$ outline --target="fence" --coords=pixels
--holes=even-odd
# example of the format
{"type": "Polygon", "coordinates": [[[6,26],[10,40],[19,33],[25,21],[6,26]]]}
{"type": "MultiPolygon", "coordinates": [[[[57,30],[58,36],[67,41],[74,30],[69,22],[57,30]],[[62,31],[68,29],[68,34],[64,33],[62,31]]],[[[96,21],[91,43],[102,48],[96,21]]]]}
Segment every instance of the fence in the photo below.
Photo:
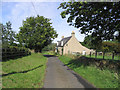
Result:
{"type": "Polygon", "coordinates": [[[2,48],[2,61],[7,61],[5,60],[13,59],[24,56],[31,54],[27,48],[21,47],[8,47],[6,48],[2,48]]]}
{"type": "Polygon", "coordinates": [[[103,59],[116,60],[120,60],[120,53],[107,52],[106,53],[100,52],[96,52],[98,53],[91,54],[86,56],[89,57],[94,58],[103,59]]]}

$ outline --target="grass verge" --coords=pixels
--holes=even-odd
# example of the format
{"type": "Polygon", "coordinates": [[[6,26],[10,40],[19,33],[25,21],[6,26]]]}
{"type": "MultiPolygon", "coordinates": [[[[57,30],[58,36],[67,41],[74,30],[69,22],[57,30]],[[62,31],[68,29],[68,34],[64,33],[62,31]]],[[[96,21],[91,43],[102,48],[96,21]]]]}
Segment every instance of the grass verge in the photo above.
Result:
{"type": "Polygon", "coordinates": [[[59,59],[71,69],[73,70],[81,76],[87,80],[98,88],[118,88],[118,83],[119,79],[117,74],[115,73],[113,73],[106,69],[107,70],[101,70],[93,66],[88,66],[84,67],[84,66],[80,64],[81,63],[77,61],[79,60],[74,60],[73,62],[75,63],[71,63],[69,62],[73,59],[71,57],[65,56],[60,56],[59,59]]]}
{"type": "Polygon", "coordinates": [[[2,62],[2,70],[3,68],[2,76],[3,74],[2,81],[2,87],[5,88],[39,88],[43,87],[43,83],[44,77],[46,66],[47,58],[42,55],[43,54],[37,53],[32,53],[30,56],[26,56],[18,59],[6,61],[7,62],[2,62]]]}

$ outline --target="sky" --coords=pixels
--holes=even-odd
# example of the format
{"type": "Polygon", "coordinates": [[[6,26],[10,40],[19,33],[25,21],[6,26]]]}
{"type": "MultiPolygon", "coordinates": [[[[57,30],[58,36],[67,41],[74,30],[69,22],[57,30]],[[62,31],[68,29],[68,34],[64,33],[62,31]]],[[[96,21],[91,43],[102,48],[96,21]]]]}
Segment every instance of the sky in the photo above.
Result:
{"type": "Polygon", "coordinates": [[[71,32],[74,31],[75,33],[75,35],[78,40],[78,41],[83,42],[85,36],[84,34],[80,34],[79,30],[76,28],[72,26],[69,26],[68,22],[67,24],[67,19],[62,19],[61,15],[59,14],[64,10],[60,9],[57,9],[59,6],[61,2],[51,2],[49,1],[48,3],[48,0],[43,2],[41,1],[32,1],[29,0],[25,1],[27,0],[22,1],[24,0],[18,1],[20,2],[13,0],[15,1],[9,0],[11,1],[5,1],[7,0],[3,1],[2,2],[2,23],[4,24],[9,21],[12,23],[12,27],[13,31],[15,31],[17,34],[19,31],[19,27],[23,25],[22,24],[23,20],[24,20],[28,17],[32,16],[36,17],[37,15],[41,16],[45,16],[43,17],[51,19],[52,25],[56,32],[57,32],[58,36],[53,42],[56,43],[58,41],[60,41],[62,36],[66,37],[71,36],[71,32]]]}

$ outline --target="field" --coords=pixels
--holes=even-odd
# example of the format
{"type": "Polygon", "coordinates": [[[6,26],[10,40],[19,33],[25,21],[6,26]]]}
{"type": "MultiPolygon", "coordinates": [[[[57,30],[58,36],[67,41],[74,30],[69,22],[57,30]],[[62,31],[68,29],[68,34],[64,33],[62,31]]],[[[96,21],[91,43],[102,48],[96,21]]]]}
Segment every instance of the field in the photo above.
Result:
{"type": "Polygon", "coordinates": [[[8,61],[4,62],[2,62],[2,70],[3,68],[2,76],[3,74],[2,81],[2,87],[5,88],[39,88],[43,87],[44,82],[43,84],[44,79],[46,66],[47,58],[42,55],[43,54],[37,53],[39,54],[35,53],[33,53],[29,56],[27,56],[20,58],[12,60],[12,59],[8,61]]]}
{"type": "Polygon", "coordinates": [[[118,80],[119,82],[118,78],[119,80],[118,75],[117,73],[114,73],[106,69],[102,70],[99,69],[93,66],[88,66],[84,67],[84,66],[80,64],[81,63],[76,60],[72,61],[74,63],[70,63],[70,62],[72,59],[71,57],[65,56],[60,56],[59,59],[66,65],[71,69],[73,70],[81,76],[87,80],[91,83],[98,88],[117,88],[118,86],[118,80]]]}

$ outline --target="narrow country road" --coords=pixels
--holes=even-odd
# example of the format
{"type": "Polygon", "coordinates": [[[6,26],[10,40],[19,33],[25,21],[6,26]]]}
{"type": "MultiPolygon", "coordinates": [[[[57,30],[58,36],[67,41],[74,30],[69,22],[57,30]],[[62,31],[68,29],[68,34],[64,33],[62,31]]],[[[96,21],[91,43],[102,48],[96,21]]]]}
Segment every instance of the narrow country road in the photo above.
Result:
{"type": "Polygon", "coordinates": [[[50,55],[44,55],[49,58],[48,59],[46,74],[44,84],[44,88],[95,88],[80,77],[80,76],[76,74],[61,62],[58,58],[59,57],[57,57],[50,55]]]}

